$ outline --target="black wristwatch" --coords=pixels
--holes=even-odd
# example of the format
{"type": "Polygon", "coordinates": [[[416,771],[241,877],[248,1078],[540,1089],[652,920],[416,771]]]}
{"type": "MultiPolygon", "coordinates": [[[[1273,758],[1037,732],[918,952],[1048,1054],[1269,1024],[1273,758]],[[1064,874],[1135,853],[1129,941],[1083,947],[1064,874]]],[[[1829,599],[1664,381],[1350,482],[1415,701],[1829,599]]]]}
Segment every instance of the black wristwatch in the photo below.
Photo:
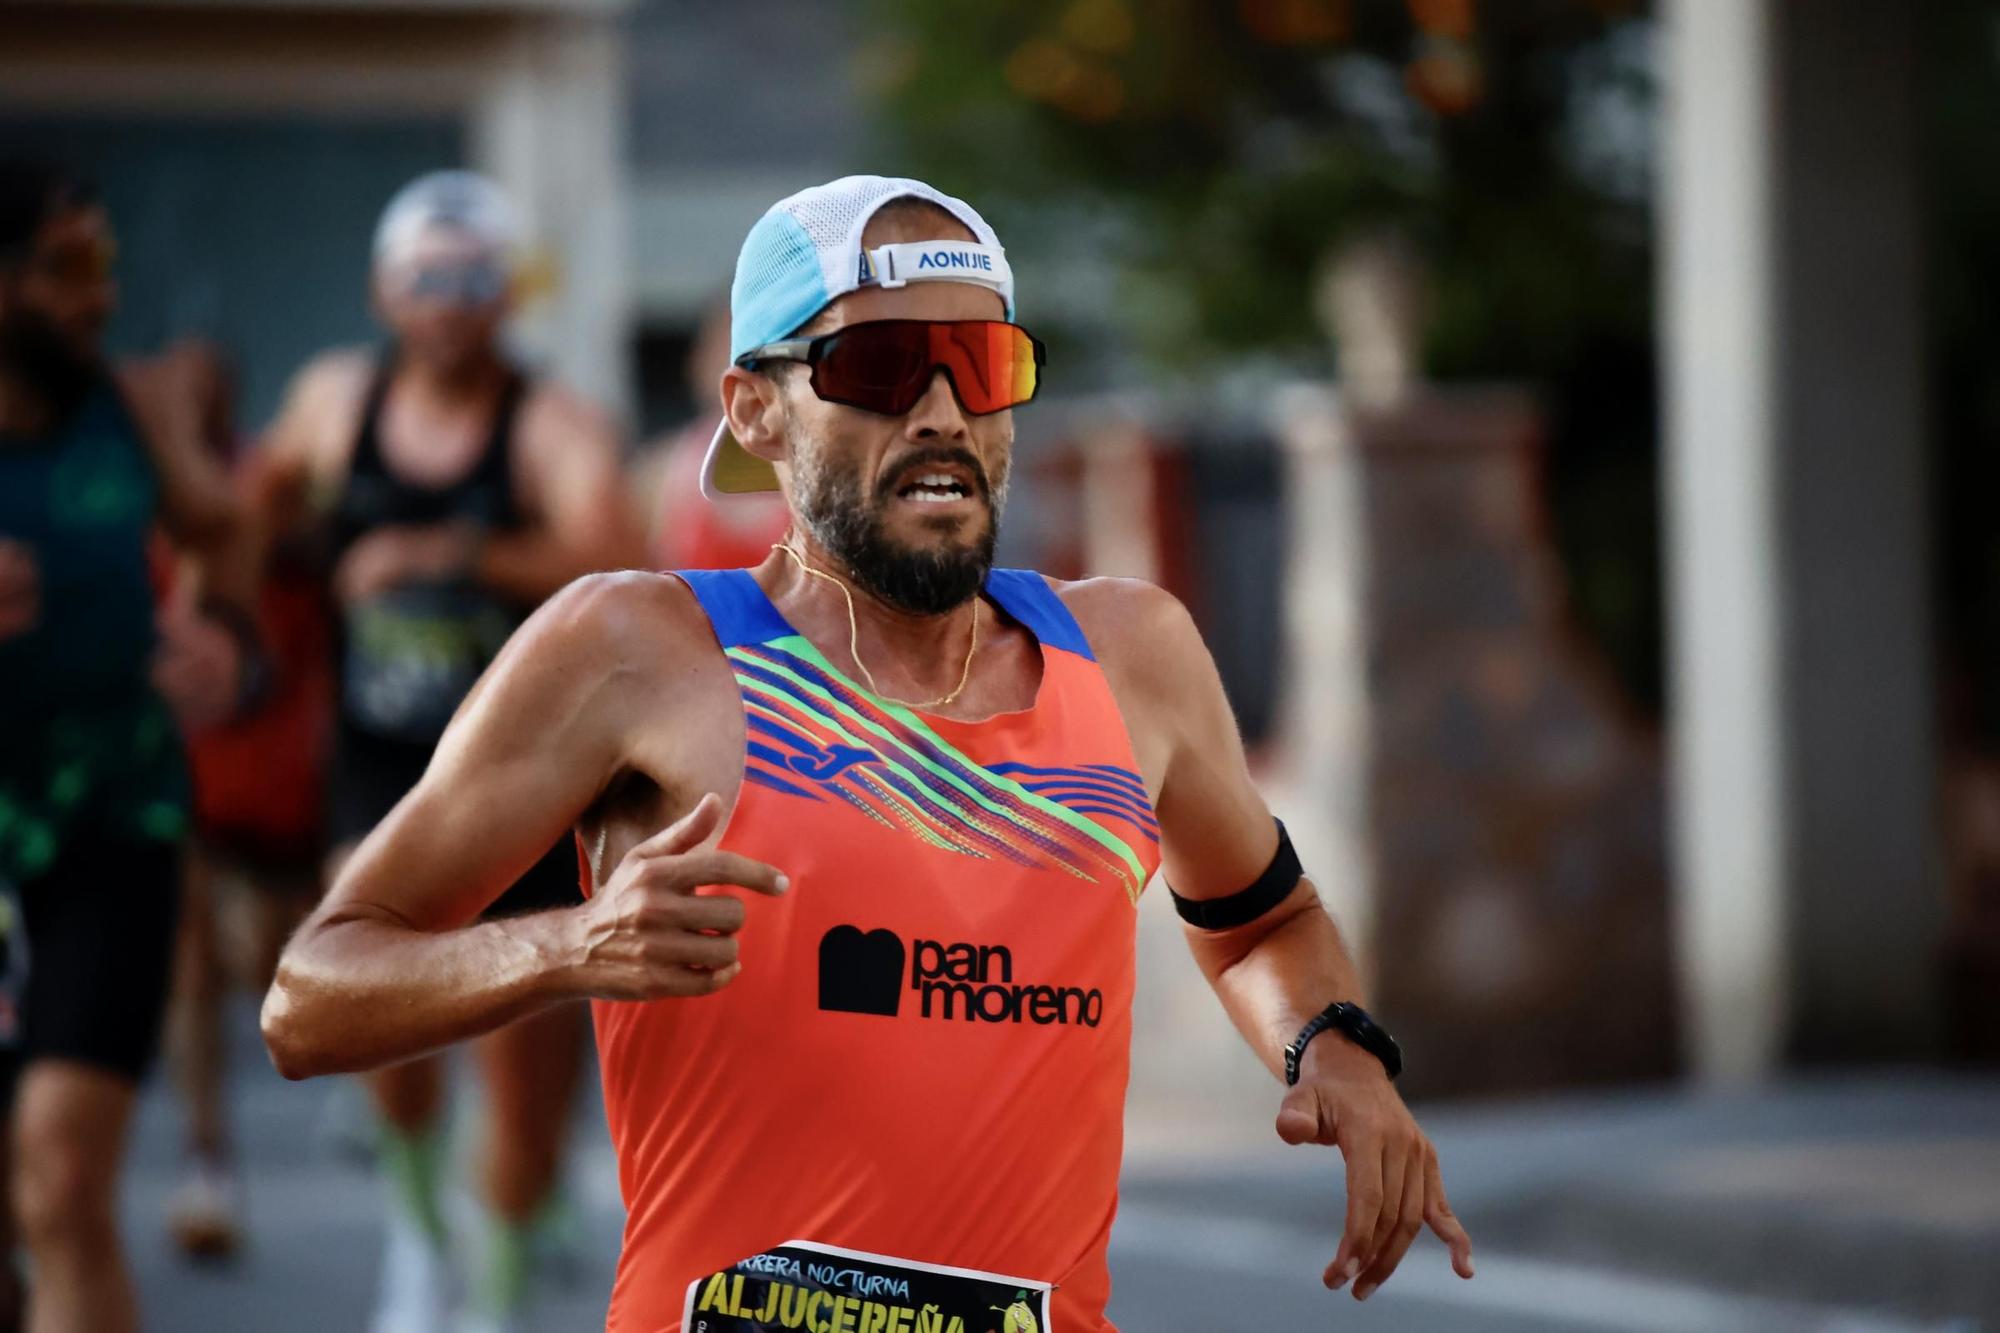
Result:
{"type": "Polygon", "coordinates": [[[1390,1079],[1398,1078],[1403,1066],[1399,1044],[1359,1006],[1349,1002],[1337,1002],[1330,1005],[1309,1021],[1284,1052],[1286,1082],[1289,1087],[1297,1084],[1300,1074],[1300,1063],[1306,1047],[1319,1034],[1329,1029],[1335,1030],[1380,1061],[1390,1079]]]}

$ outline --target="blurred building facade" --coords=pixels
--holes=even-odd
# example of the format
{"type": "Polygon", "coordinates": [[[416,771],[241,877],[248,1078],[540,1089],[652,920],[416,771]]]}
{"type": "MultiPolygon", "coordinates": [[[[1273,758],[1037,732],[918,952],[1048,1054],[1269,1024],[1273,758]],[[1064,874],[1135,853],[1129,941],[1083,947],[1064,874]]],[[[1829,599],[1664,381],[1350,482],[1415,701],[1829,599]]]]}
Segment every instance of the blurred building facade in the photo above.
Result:
{"type": "MultiPolygon", "coordinates": [[[[1651,803],[1649,742],[1604,705],[1576,724],[1614,751],[1624,842],[1584,868],[1557,855],[1508,868],[1534,913],[1561,911],[1565,884],[1610,875],[1634,884],[1620,929],[1648,989],[1631,1063],[1592,1066],[1636,1075],[1678,1066],[1722,1082],[1757,1077],[1791,1060],[1919,1057],[1938,1050],[1946,899],[1939,843],[1920,295],[1916,16],[1896,0],[1660,0],[1655,55],[1661,82],[1660,345],[1668,403],[1661,476],[1672,614],[1664,804],[1651,803]]],[[[670,0],[182,0],[29,0],[0,7],[0,146],[42,147],[92,170],[108,190],[128,252],[123,340],[138,346],[186,332],[216,335],[239,354],[248,422],[266,420],[285,374],[317,347],[369,336],[361,289],[374,213],[416,171],[462,163],[492,172],[521,198],[547,255],[548,289],[522,330],[537,358],[651,430],[690,412],[680,364],[749,224],[774,198],[848,170],[902,170],[869,155],[862,7],[801,0],[718,7],[670,0]]],[[[1389,564],[1451,555],[1379,523],[1418,470],[1379,412],[1357,432],[1373,390],[1350,338],[1345,399],[1314,398],[1306,420],[1204,464],[1200,431],[1134,428],[1144,408],[1059,420],[1055,401],[1022,418],[1024,463],[1008,558],[1163,578],[1197,604],[1248,719],[1301,751],[1277,781],[1295,830],[1317,818],[1327,892],[1368,952],[1409,976],[1438,955],[1380,820],[1439,756],[1399,713],[1378,649],[1417,641],[1389,564]],[[1279,599],[1244,596],[1283,547],[1276,521],[1287,508],[1296,540],[1281,649],[1279,599]],[[1204,599],[1202,584],[1249,532],[1265,541],[1204,599]],[[1282,478],[1263,477],[1286,429],[1335,442],[1317,454],[1285,444],[1282,478]],[[1258,694],[1272,658],[1289,659],[1285,701],[1258,694]],[[1371,771],[1370,741],[1401,751],[1371,771]]],[[[1467,429],[1467,484],[1513,495],[1501,563],[1548,558],[1537,522],[1532,423],[1467,429]]],[[[1156,989],[1139,1035],[1198,1082],[1233,1038],[1182,958],[1156,989]]],[[[1501,761],[1443,803],[1487,800],[1481,837],[1518,835],[1542,771],[1515,782],[1501,761]]],[[[1590,1007],[1617,978],[1554,963],[1546,1005],[1590,1007]]],[[[1401,1005],[1453,1040],[1480,1040],[1476,995],[1459,1018],[1406,991],[1401,1005]]],[[[1592,693],[1574,656],[1551,668],[1557,702],[1592,693]]],[[[1567,636],[1558,614],[1519,625],[1521,653],[1567,636]]],[[[1478,898],[1471,872],[1438,886],[1438,901],[1478,898]]],[[[1162,957],[1178,948],[1171,921],[1154,912],[1162,957]]],[[[1564,828],[1594,823],[1587,802],[1563,812],[1564,828]]]]}
{"type": "Polygon", "coordinates": [[[125,292],[113,344],[135,349],[177,335],[198,334],[222,342],[240,367],[248,422],[268,420],[287,373],[327,344],[369,340],[365,280],[372,223],[391,192],[415,173],[460,164],[491,173],[516,197],[540,250],[540,291],[519,322],[524,349],[594,397],[622,408],[630,396],[629,192],[620,0],[215,0],[176,4],[27,0],[0,7],[0,147],[64,158],[99,180],[121,228],[125,292]]]}
{"type": "Polygon", "coordinates": [[[712,406],[686,401],[681,367],[706,309],[726,295],[738,246],[751,225],[771,203],[810,184],[857,170],[892,171],[863,162],[864,109],[853,82],[855,7],[816,0],[768,0],[752,5],[711,5],[672,0],[643,0],[625,20],[634,247],[633,294],[637,313],[638,424],[652,432],[712,406]]]}

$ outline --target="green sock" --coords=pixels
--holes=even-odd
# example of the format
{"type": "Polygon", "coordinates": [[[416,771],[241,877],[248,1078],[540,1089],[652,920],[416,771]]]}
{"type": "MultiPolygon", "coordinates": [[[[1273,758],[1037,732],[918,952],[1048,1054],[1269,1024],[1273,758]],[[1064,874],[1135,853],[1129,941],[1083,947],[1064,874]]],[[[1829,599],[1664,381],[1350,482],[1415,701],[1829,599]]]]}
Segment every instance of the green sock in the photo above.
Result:
{"type": "Polygon", "coordinates": [[[586,1239],[581,1218],[563,1189],[559,1186],[550,1190],[548,1197],[537,1210],[531,1225],[531,1239],[538,1252],[560,1264],[571,1262],[585,1249],[586,1239]]]}
{"type": "Polygon", "coordinates": [[[499,1316],[515,1313],[525,1304],[532,1268],[532,1246],[536,1223],[511,1221],[489,1211],[487,1215],[487,1239],[478,1286],[479,1306],[485,1314],[499,1316]]]}
{"type": "Polygon", "coordinates": [[[446,1245],[447,1229],[442,1207],[441,1184],[445,1154],[440,1129],[432,1127],[411,1135],[386,1123],[381,1126],[378,1159],[393,1200],[441,1250],[446,1245]]]}

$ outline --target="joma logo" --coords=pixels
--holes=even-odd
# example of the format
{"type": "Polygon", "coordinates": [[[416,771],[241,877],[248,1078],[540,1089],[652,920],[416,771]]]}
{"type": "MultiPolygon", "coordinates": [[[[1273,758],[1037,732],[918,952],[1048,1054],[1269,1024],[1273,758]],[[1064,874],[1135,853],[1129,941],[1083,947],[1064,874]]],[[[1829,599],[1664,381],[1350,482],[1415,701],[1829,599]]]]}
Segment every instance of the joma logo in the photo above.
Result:
{"type": "Polygon", "coordinates": [[[786,757],[787,766],[800,775],[818,782],[827,782],[854,766],[873,761],[879,757],[870,750],[836,744],[818,754],[794,754],[786,757]]]}

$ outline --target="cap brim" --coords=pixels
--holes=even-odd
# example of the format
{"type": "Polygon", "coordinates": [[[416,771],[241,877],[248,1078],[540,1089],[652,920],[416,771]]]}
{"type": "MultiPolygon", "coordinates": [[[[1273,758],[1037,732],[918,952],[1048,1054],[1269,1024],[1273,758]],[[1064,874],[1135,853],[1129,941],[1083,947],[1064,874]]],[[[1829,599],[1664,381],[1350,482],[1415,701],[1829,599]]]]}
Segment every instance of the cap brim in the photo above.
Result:
{"type": "Polygon", "coordinates": [[[771,464],[751,455],[734,439],[725,417],[718,425],[704,459],[700,481],[702,494],[713,502],[728,496],[766,493],[781,490],[778,478],[771,464]]]}

